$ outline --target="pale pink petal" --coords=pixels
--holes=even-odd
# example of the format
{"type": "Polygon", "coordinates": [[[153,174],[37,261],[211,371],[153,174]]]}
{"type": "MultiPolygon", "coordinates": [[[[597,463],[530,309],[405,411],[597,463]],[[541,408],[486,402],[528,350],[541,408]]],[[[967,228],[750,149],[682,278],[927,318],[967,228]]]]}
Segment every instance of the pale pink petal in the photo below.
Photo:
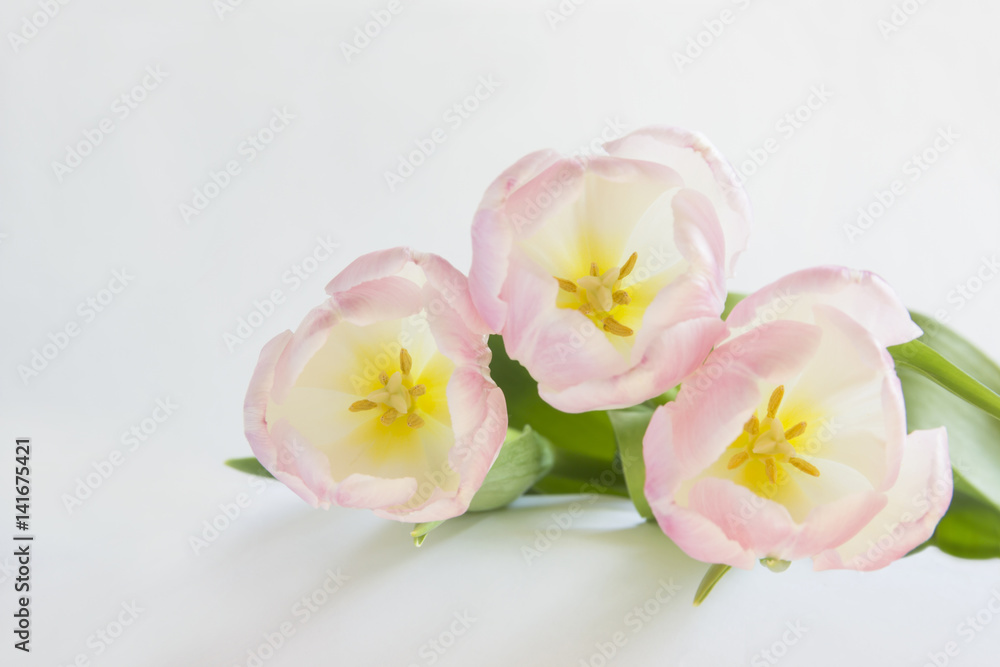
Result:
{"type": "Polygon", "coordinates": [[[930,538],[938,522],[947,510],[951,500],[953,485],[946,430],[942,427],[938,429],[912,432],[908,437],[897,482],[887,493],[888,502],[884,509],[863,529],[840,546],[823,552],[814,558],[814,569],[855,569],[865,571],[880,569],[890,564],[930,538]]]}
{"type": "Polygon", "coordinates": [[[326,287],[326,292],[331,295],[336,293],[345,291],[363,283],[374,279],[397,275],[412,259],[412,251],[405,247],[398,247],[363,255],[355,260],[341,271],[337,276],[330,281],[326,287]]]}
{"type": "Polygon", "coordinates": [[[736,336],[755,326],[779,318],[813,322],[815,305],[827,305],[841,310],[868,330],[883,347],[904,343],[920,336],[921,332],[894,291],[877,275],[864,271],[856,271],[841,267],[826,266],[802,270],[783,277],[746,298],[735,307],[727,320],[732,336],[736,336]]]}
{"type": "Polygon", "coordinates": [[[708,196],[717,210],[725,238],[726,253],[725,272],[731,276],[739,256],[746,247],[750,231],[751,212],[748,198],[733,169],[717,150],[701,134],[674,127],[654,126],[640,129],[605,145],[606,152],[615,157],[649,161],[669,166],[683,176],[685,185],[708,196]]]}

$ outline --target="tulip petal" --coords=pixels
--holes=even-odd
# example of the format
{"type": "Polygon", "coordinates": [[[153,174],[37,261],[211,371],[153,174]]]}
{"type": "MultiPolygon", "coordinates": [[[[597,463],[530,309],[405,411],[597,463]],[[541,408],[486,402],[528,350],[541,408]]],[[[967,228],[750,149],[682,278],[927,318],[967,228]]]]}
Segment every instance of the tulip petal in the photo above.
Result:
{"type": "Polygon", "coordinates": [[[740,255],[746,247],[749,236],[751,215],[749,200],[732,167],[704,136],[680,128],[661,126],[654,126],[637,130],[605,145],[606,152],[615,157],[649,161],[671,166],[683,176],[685,186],[702,193],[710,199],[718,212],[725,240],[726,253],[725,272],[731,276],[740,255]]]}
{"type": "Polygon", "coordinates": [[[808,269],[789,274],[749,296],[736,305],[727,320],[732,338],[762,323],[778,317],[808,322],[813,321],[814,306],[819,305],[832,306],[844,312],[872,334],[882,347],[904,343],[920,336],[922,332],[910,317],[909,313],[893,290],[878,275],[865,271],[856,271],[841,267],[826,266],[808,269]]]}
{"type": "Polygon", "coordinates": [[[888,502],[884,509],[862,530],[849,540],[836,548],[825,551],[814,558],[814,569],[852,569],[868,571],[882,568],[904,555],[930,538],[937,523],[947,510],[951,500],[953,485],[946,430],[942,428],[915,432],[909,434],[903,454],[900,472],[896,484],[887,492],[888,502]]]}

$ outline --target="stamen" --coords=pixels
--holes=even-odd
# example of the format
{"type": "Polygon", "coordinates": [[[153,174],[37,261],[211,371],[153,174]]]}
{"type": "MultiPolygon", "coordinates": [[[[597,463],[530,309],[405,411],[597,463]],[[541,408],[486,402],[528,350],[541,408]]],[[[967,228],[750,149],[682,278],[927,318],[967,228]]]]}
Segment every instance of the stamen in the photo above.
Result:
{"type": "Polygon", "coordinates": [[[384,386],[388,384],[389,378],[388,374],[384,371],[380,371],[378,378],[381,384],[384,386]]]}
{"type": "Polygon", "coordinates": [[[594,311],[594,307],[588,303],[589,304],[584,304],[579,307],[579,311],[585,315],[591,315],[594,311]]]}
{"type": "Polygon", "coordinates": [[[376,408],[378,404],[372,401],[368,400],[360,400],[353,403],[349,406],[349,412],[357,412],[369,410],[376,408]]]}
{"type": "Polygon", "coordinates": [[[558,282],[560,289],[574,294],[577,290],[577,285],[571,281],[558,277],[554,277],[558,282]]]}
{"type": "Polygon", "coordinates": [[[635,266],[637,261],[637,252],[633,252],[632,254],[620,270],[618,280],[624,279],[624,278],[629,275],[635,266]]]}
{"type": "Polygon", "coordinates": [[[766,475],[773,485],[777,483],[777,472],[776,465],[774,459],[769,457],[770,458],[765,459],[765,467],[766,475]]]}
{"type": "Polygon", "coordinates": [[[590,271],[590,275],[595,277],[599,275],[598,266],[596,262],[592,262],[591,264],[590,271]]]}
{"type": "Polygon", "coordinates": [[[608,316],[603,321],[603,329],[606,331],[615,335],[626,337],[633,335],[635,331],[623,325],[610,316],[608,316]]]}
{"type": "Polygon", "coordinates": [[[422,427],[425,423],[421,417],[415,413],[410,413],[407,417],[406,422],[407,426],[411,427],[416,429],[422,427]]]}
{"type": "Polygon", "coordinates": [[[631,298],[628,293],[622,290],[614,292],[612,296],[614,303],[621,305],[626,305],[631,303],[631,298]]]}
{"type": "Polygon", "coordinates": [[[803,472],[814,477],[820,476],[819,470],[814,466],[801,458],[795,457],[790,457],[788,462],[803,472]]]}
{"type": "Polygon", "coordinates": [[[790,440],[801,435],[806,431],[807,423],[803,421],[797,424],[789,429],[785,431],[784,436],[786,440],[790,440]]]}
{"type": "Polygon", "coordinates": [[[416,397],[423,396],[426,392],[426,387],[421,384],[417,384],[412,387],[409,392],[411,396],[416,397]]]}
{"type": "Polygon", "coordinates": [[[394,408],[390,408],[381,416],[380,420],[382,424],[388,426],[392,424],[399,416],[399,412],[394,408]]]}
{"type": "Polygon", "coordinates": [[[781,404],[784,393],[784,385],[779,385],[772,394],[769,400],[767,416],[769,418],[774,419],[781,404]]]}
{"type": "Polygon", "coordinates": [[[749,459],[749,455],[747,451],[743,450],[732,456],[727,465],[728,470],[732,470],[739,467],[749,459]]]}
{"type": "Polygon", "coordinates": [[[412,357],[405,348],[402,348],[400,352],[400,368],[402,375],[408,375],[412,367],[412,357]]]}
{"type": "Polygon", "coordinates": [[[748,433],[752,437],[758,435],[759,431],[759,420],[755,412],[751,417],[746,423],[744,427],[744,431],[748,433]]]}

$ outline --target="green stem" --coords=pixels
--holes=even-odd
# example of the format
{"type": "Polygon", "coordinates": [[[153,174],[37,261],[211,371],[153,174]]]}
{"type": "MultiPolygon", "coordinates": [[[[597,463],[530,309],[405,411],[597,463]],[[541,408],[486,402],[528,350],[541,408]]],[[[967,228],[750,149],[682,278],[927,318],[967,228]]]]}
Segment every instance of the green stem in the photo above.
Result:
{"type": "Polygon", "coordinates": [[[1000,396],[961,369],[935,350],[917,339],[904,344],[890,347],[889,351],[897,364],[913,369],[965,401],[979,408],[1000,421],[1000,396]]]}

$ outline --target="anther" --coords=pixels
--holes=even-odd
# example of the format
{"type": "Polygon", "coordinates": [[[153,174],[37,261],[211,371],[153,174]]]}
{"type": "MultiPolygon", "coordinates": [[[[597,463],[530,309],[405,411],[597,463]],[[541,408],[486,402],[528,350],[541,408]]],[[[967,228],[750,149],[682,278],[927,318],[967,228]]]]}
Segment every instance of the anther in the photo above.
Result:
{"type": "Polygon", "coordinates": [[[618,280],[624,279],[624,278],[629,275],[635,266],[637,261],[637,252],[633,252],[632,254],[620,270],[618,280]]]}
{"type": "Polygon", "coordinates": [[[770,458],[765,459],[765,469],[767,477],[773,485],[777,483],[777,470],[776,465],[774,459],[769,457],[770,458]]]}
{"type": "Polygon", "coordinates": [[[571,281],[561,278],[555,277],[558,282],[560,289],[574,294],[577,290],[577,285],[571,281]]]}
{"type": "Polygon", "coordinates": [[[807,423],[803,421],[797,424],[789,429],[785,431],[784,436],[786,440],[790,440],[801,435],[806,431],[807,423]]]}
{"type": "Polygon", "coordinates": [[[797,457],[792,457],[787,461],[801,471],[814,477],[820,476],[820,472],[816,467],[802,459],[797,457]]]}
{"type": "Polygon", "coordinates": [[[612,334],[625,337],[632,336],[635,332],[628,327],[623,325],[610,316],[608,316],[603,321],[603,329],[612,334]]]}
{"type": "Polygon", "coordinates": [[[384,386],[388,384],[389,378],[388,374],[384,371],[380,371],[378,378],[381,384],[384,386]]]}
{"type": "Polygon", "coordinates": [[[769,418],[774,419],[781,404],[784,393],[784,385],[779,385],[772,394],[769,400],[767,416],[769,418]]]}
{"type": "Polygon", "coordinates": [[[585,315],[591,315],[594,311],[593,306],[589,304],[584,304],[579,307],[579,311],[585,315]]]}
{"type": "Polygon", "coordinates": [[[595,277],[599,275],[598,266],[596,262],[592,262],[590,268],[590,275],[595,277]]]}
{"type": "Polygon", "coordinates": [[[360,400],[353,403],[349,406],[349,411],[353,412],[357,412],[369,410],[376,408],[378,404],[372,401],[368,400],[360,400]]]}
{"type": "Polygon", "coordinates": [[[749,459],[749,455],[747,451],[743,450],[732,456],[727,465],[728,470],[732,470],[739,467],[749,459]]]}
{"type": "Polygon", "coordinates": [[[623,290],[619,290],[614,292],[612,296],[614,303],[621,305],[626,305],[631,303],[631,298],[628,293],[623,290]]]}
{"type": "Polygon", "coordinates": [[[400,370],[403,375],[408,375],[412,367],[412,357],[405,348],[402,348],[400,352],[400,370]]]}
{"type": "Polygon", "coordinates": [[[406,423],[410,428],[419,428],[423,426],[425,422],[420,416],[415,413],[411,413],[407,416],[406,423]]]}
{"type": "Polygon", "coordinates": [[[426,392],[426,387],[421,384],[417,384],[412,387],[409,392],[412,397],[418,397],[424,395],[426,392]]]}
{"type": "Polygon", "coordinates": [[[755,412],[751,417],[746,423],[744,427],[744,431],[748,433],[752,437],[758,435],[759,431],[759,420],[755,412]]]}
{"type": "Polygon", "coordinates": [[[394,408],[389,408],[380,418],[381,424],[388,426],[392,424],[399,416],[399,412],[394,408]]]}

